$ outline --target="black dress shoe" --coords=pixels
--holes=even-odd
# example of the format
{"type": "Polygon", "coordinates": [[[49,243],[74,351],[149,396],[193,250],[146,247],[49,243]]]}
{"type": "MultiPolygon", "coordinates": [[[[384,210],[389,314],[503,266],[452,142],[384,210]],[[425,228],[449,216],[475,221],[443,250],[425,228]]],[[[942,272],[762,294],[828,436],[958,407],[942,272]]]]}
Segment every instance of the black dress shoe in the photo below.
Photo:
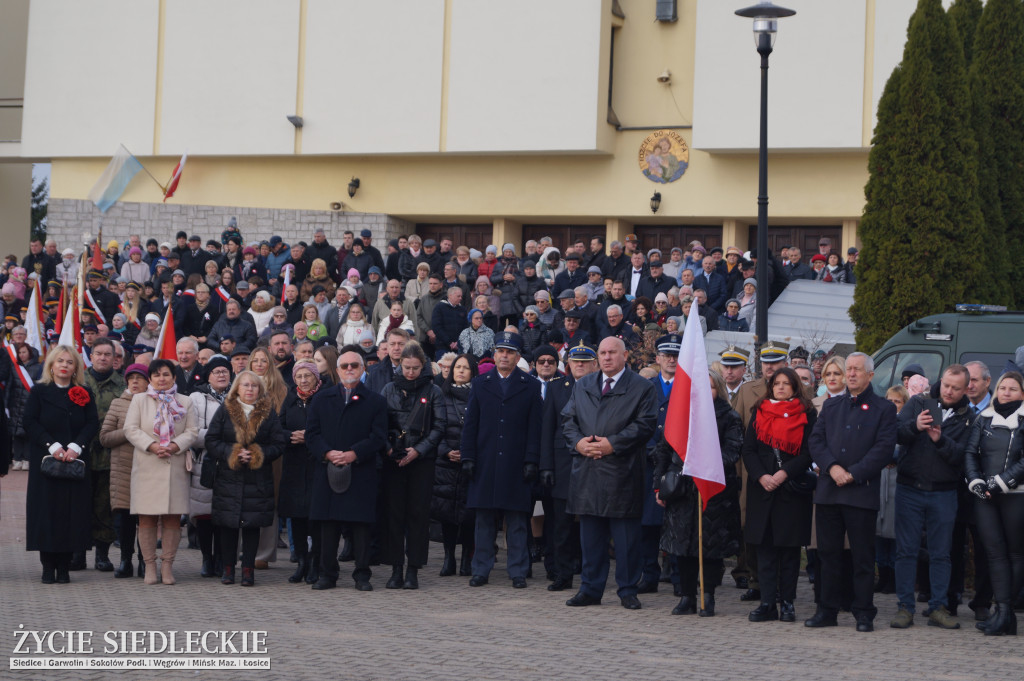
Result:
{"type": "Polygon", "coordinates": [[[488,584],[488,577],[478,575],[474,575],[469,582],[469,586],[474,587],[479,587],[488,584]]]}
{"type": "Polygon", "coordinates": [[[597,605],[601,605],[601,599],[593,597],[581,591],[566,601],[566,605],[572,607],[581,607],[597,605]]]}
{"type": "Polygon", "coordinates": [[[561,578],[555,580],[552,584],[548,585],[547,590],[550,591],[561,591],[572,588],[572,579],[559,579],[561,578]]]}
{"type": "Polygon", "coordinates": [[[775,621],[779,619],[779,613],[775,603],[770,603],[762,602],[757,608],[749,613],[748,618],[749,622],[758,622],[775,621]]]}
{"type": "Polygon", "coordinates": [[[810,619],[805,620],[804,625],[810,628],[817,628],[837,626],[837,621],[836,614],[827,612],[819,609],[810,619]]]}
{"type": "Polygon", "coordinates": [[[673,609],[671,612],[672,615],[678,615],[695,614],[697,610],[696,601],[692,596],[682,596],[678,604],[673,609]]]}
{"type": "Polygon", "coordinates": [[[741,577],[743,576],[735,578],[735,585],[737,589],[747,590],[749,587],[748,577],[741,577]]]}
{"type": "Polygon", "coordinates": [[[638,610],[642,608],[641,603],[636,595],[628,595],[620,598],[620,603],[623,608],[631,610],[638,610]]]}
{"type": "Polygon", "coordinates": [[[742,601],[748,602],[753,601],[761,601],[761,592],[759,589],[749,588],[745,593],[741,594],[740,599],[742,601]]]}
{"type": "Polygon", "coordinates": [[[355,589],[361,591],[373,591],[373,586],[369,581],[365,580],[360,580],[355,582],[355,589]]]}
{"type": "Polygon", "coordinates": [[[701,617],[711,617],[715,616],[715,598],[713,594],[706,593],[704,599],[704,607],[699,610],[698,615],[701,617]]]}
{"type": "Polygon", "coordinates": [[[796,620],[794,604],[789,601],[782,601],[779,607],[780,612],[779,615],[779,621],[792,623],[796,620]]]}
{"type": "Polygon", "coordinates": [[[314,584],[311,587],[312,590],[326,590],[336,588],[336,582],[326,577],[322,577],[314,584]]]}
{"type": "Polygon", "coordinates": [[[410,566],[407,569],[403,588],[409,590],[414,590],[418,589],[418,573],[417,575],[418,568],[410,566]]]}
{"type": "Polygon", "coordinates": [[[55,572],[55,580],[57,584],[65,584],[70,583],[69,569],[66,563],[64,566],[58,565],[55,572]]]}
{"type": "Polygon", "coordinates": [[[512,582],[513,588],[519,589],[523,589],[527,588],[527,580],[523,577],[513,577],[512,582]]]}
{"type": "Polygon", "coordinates": [[[658,582],[649,582],[641,580],[637,585],[637,594],[652,593],[656,593],[658,590],[658,582]]]}
{"type": "Polygon", "coordinates": [[[861,621],[856,623],[856,631],[863,633],[873,632],[874,630],[873,623],[870,621],[861,621]]]}
{"type": "Polygon", "coordinates": [[[393,566],[392,574],[385,586],[386,589],[402,589],[404,586],[403,566],[393,566]]]}

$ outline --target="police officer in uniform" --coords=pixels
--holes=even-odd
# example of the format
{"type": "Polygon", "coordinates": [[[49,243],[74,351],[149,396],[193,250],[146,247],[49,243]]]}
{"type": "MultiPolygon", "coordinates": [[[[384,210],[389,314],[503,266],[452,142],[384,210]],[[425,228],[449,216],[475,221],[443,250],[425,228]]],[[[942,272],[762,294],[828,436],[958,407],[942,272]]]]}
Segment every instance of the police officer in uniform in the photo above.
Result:
{"type": "Polygon", "coordinates": [[[584,376],[597,370],[597,351],[581,342],[567,351],[568,376],[549,383],[545,400],[541,437],[540,482],[551,491],[544,508],[546,521],[545,534],[548,539],[548,552],[553,558],[554,581],[548,587],[548,591],[560,591],[572,588],[574,569],[574,558],[579,555],[579,528],[573,516],[566,512],[573,452],[569,448],[562,433],[561,412],[570,399],[575,382],[584,376]]]}
{"type": "Polygon", "coordinates": [[[637,586],[638,593],[652,593],[657,591],[661,576],[660,555],[660,539],[663,517],[663,508],[656,503],[654,493],[655,484],[653,474],[655,463],[653,456],[653,449],[663,434],[668,405],[676,369],[682,338],[681,334],[669,334],[656,340],[656,361],[660,369],[659,375],[649,380],[655,387],[658,400],[658,422],[657,429],[647,445],[645,464],[645,492],[643,500],[643,512],[641,520],[641,545],[643,568],[643,575],[637,586]]]}
{"type": "MultiPolygon", "coordinates": [[[[738,390],[733,406],[742,419],[745,432],[751,420],[754,407],[767,393],[767,381],[781,368],[787,366],[789,344],[777,341],[768,341],[761,347],[760,356],[763,377],[742,384],[738,390]]],[[[739,589],[746,587],[746,591],[739,597],[743,601],[760,601],[761,595],[757,575],[756,549],[743,542],[736,569],[732,573],[739,589]]],[[[745,529],[746,517],[746,494],[740,494],[741,521],[745,529]]],[[[739,463],[743,490],[748,486],[748,477],[746,467],[739,463]]]]}
{"type": "Polygon", "coordinates": [[[737,398],[740,389],[745,382],[745,375],[750,353],[745,349],[731,345],[720,354],[720,362],[728,394],[726,398],[735,410],[737,398]]]}

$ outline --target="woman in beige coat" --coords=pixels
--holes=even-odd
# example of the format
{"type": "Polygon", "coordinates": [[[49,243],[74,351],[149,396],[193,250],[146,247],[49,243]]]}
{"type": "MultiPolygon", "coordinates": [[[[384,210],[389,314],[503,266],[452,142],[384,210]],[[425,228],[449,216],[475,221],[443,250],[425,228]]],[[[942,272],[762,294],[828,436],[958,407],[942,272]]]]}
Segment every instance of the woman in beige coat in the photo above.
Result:
{"type": "Polygon", "coordinates": [[[146,567],[145,584],[154,584],[159,581],[155,570],[157,527],[158,519],[163,526],[161,576],[164,584],[174,584],[172,568],[181,535],[179,516],[189,512],[189,474],[186,466],[188,450],[199,434],[195,409],[189,397],[176,392],[174,364],[162,359],[151,362],[149,366],[150,385],[147,391],[133,397],[124,426],[125,436],[134,446],[131,480],[131,513],[139,516],[139,542],[146,567]]]}
{"type": "MultiPolygon", "coordinates": [[[[130,495],[131,476],[134,453],[134,448],[125,435],[124,427],[131,402],[136,394],[145,393],[149,386],[148,369],[145,365],[136,363],[129,366],[125,372],[126,389],[122,395],[112,400],[99,433],[100,445],[111,450],[110,461],[110,498],[112,511],[120,517],[119,541],[121,549],[121,563],[114,573],[115,578],[127,578],[133,575],[132,557],[135,547],[138,518],[131,514],[130,495]]],[[[140,550],[138,577],[144,577],[145,569],[140,550]]]]}

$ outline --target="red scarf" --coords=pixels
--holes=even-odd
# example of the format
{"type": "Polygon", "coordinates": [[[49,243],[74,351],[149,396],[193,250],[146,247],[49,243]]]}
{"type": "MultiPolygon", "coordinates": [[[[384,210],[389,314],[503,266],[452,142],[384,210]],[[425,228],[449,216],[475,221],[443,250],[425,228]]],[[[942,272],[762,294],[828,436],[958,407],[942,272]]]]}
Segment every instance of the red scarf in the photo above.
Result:
{"type": "Polygon", "coordinates": [[[388,315],[388,325],[387,332],[399,328],[404,321],[405,315],[401,317],[397,318],[392,315],[388,315]]]}
{"type": "Polygon", "coordinates": [[[773,402],[767,399],[761,403],[756,416],[756,433],[759,440],[769,446],[793,455],[799,454],[801,446],[805,427],[808,421],[804,407],[796,398],[787,401],[773,402]]]}

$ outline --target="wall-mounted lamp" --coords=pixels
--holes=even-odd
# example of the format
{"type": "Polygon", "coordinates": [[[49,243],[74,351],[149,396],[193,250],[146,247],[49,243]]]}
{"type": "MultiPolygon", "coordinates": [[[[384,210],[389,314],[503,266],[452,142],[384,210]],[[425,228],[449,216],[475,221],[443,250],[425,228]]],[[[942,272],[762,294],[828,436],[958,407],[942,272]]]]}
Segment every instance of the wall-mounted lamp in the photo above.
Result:
{"type": "Polygon", "coordinates": [[[661,200],[661,196],[660,192],[655,191],[652,196],[650,200],[650,207],[653,213],[657,213],[660,207],[661,200]]]}
{"type": "Polygon", "coordinates": [[[666,68],[661,74],[657,76],[657,82],[664,84],[669,84],[671,81],[671,72],[666,68]]]}
{"type": "Polygon", "coordinates": [[[353,176],[351,180],[348,185],[348,195],[353,199],[355,195],[360,186],[360,182],[359,178],[353,176]]]}
{"type": "Polygon", "coordinates": [[[295,115],[288,115],[287,120],[292,123],[295,128],[302,128],[304,122],[303,117],[295,115]]]}

